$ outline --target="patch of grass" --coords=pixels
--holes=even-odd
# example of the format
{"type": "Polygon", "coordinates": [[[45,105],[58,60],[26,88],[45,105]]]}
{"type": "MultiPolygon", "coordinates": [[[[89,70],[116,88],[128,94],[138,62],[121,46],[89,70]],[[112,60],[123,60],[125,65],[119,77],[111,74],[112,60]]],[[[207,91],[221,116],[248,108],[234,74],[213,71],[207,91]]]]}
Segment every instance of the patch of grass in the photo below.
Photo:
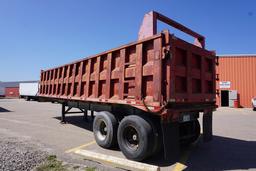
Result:
{"type": "Polygon", "coordinates": [[[86,170],[84,171],[95,171],[97,169],[95,167],[91,168],[89,167],[84,169],[86,170]]]}
{"type": "MultiPolygon", "coordinates": [[[[56,155],[49,155],[46,159],[46,161],[37,167],[36,168],[35,170],[38,171],[74,171],[79,169],[80,167],[80,166],[64,165],[63,165],[62,161],[57,160],[57,159],[56,155]]],[[[94,167],[85,167],[87,168],[81,167],[86,171],[96,171],[96,168],[94,167]]]]}
{"type": "Polygon", "coordinates": [[[61,161],[58,161],[56,155],[51,155],[49,156],[48,156],[45,162],[36,168],[36,171],[66,171],[68,170],[64,167],[66,166],[63,166],[61,161]]]}
{"type": "Polygon", "coordinates": [[[73,166],[74,171],[75,170],[81,168],[78,166],[73,166]]]}

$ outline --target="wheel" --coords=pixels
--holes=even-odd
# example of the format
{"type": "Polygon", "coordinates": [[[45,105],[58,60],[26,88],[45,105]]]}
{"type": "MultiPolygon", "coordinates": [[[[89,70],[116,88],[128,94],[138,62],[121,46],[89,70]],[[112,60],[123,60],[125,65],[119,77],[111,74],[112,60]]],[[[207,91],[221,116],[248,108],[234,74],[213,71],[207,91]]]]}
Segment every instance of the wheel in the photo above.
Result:
{"type": "Polygon", "coordinates": [[[256,107],[253,107],[253,111],[256,111],[256,107]]]}
{"type": "Polygon", "coordinates": [[[182,146],[186,146],[191,144],[192,143],[193,143],[199,138],[200,134],[200,124],[198,120],[193,121],[184,123],[183,124],[181,127],[180,132],[181,140],[180,142],[182,146]],[[186,138],[181,138],[184,137],[186,138]]]}
{"type": "Polygon", "coordinates": [[[102,112],[98,112],[93,122],[93,131],[95,139],[98,145],[104,148],[110,148],[115,146],[116,144],[117,146],[117,131],[118,123],[115,117],[112,113],[106,111],[102,112]]]}
{"type": "Polygon", "coordinates": [[[153,140],[154,138],[153,143],[152,151],[150,155],[151,156],[152,156],[158,153],[159,153],[162,148],[162,139],[159,129],[158,125],[155,123],[160,123],[160,121],[158,120],[153,120],[147,119],[147,120],[150,124],[152,128],[153,132],[153,140]]]}
{"type": "Polygon", "coordinates": [[[149,122],[148,122],[144,119],[141,117],[135,115],[131,115],[126,117],[121,121],[121,122],[118,128],[118,135],[117,133],[118,143],[120,148],[122,152],[126,157],[126,158],[131,159],[137,161],[141,161],[150,156],[152,153],[154,142],[153,130],[149,122]]]}
{"type": "Polygon", "coordinates": [[[192,139],[191,137],[191,143],[193,143],[199,138],[200,134],[200,128],[201,130],[200,125],[200,124],[198,120],[194,120],[196,121],[193,121],[193,131],[194,135],[192,139]]]}

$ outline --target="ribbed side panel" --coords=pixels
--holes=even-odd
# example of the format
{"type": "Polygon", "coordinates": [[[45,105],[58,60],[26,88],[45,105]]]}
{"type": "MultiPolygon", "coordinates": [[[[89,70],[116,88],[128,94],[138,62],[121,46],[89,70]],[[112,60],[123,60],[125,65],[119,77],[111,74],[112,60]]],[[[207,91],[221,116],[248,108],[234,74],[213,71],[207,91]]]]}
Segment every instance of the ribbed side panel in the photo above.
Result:
{"type": "MultiPolygon", "coordinates": [[[[230,81],[231,82],[231,86],[229,90],[237,90],[238,92],[239,102],[241,107],[251,107],[251,99],[256,96],[256,56],[228,56],[224,57],[220,57],[219,61],[219,65],[217,68],[217,72],[219,75],[219,81],[230,81]]],[[[217,89],[224,90],[219,88],[219,82],[217,84],[217,89]]],[[[219,98],[217,102],[220,102],[219,98]]]]}
{"type": "Polygon", "coordinates": [[[41,72],[40,89],[40,96],[55,98],[72,100],[89,101],[105,103],[127,103],[137,105],[144,105],[145,102],[150,106],[160,106],[161,98],[161,85],[162,49],[163,47],[162,43],[164,38],[162,34],[158,34],[149,38],[114,49],[68,64],[41,72]]]}

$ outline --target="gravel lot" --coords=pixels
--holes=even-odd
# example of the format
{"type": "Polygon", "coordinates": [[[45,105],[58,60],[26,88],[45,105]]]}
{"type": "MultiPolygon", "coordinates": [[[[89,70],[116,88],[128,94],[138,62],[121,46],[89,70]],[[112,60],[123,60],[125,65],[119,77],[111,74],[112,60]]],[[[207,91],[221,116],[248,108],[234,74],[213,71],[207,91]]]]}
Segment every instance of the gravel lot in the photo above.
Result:
{"type": "Polygon", "coordinates": [[[1,134],[0,143],[0,170],[3,171],[15,171],[19,170],[21,171],[30,170],[37,166],[45,160],[47,156],[47,152],[40,150],[40,147],[36,146],[35,144],[31,144],[28,140],[20,140],[16,138],[10,137],[6,137],[2,135],[1,134]]]}
{"type": "Polygon", "coordinates": [[[49,168],[53,167],[51,171],[86,171],[86,169],[91,170],[99,170],[93,167],[88,168],[86,165],[62,161],[56,158],[55,154],[52,154],[52,150],[49,149],[36,142],[31,143],[31,139],[27,137],[10,137],[4,134],[0,134],[0,171],[31,171],[29,170],[36,171],[49,171],[49,168]]]}

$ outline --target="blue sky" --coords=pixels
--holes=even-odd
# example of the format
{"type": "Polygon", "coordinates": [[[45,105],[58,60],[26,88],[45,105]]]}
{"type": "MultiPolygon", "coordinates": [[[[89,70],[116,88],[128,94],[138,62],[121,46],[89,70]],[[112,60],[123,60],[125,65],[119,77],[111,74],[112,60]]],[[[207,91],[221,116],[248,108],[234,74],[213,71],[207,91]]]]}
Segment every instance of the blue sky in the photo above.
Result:
{"type": "MultiPolygon", "coordinates": [[[[140,24],[145,13],[154,10],[159,12],[177,21],[198,32],[206,37],[206,47],[211,50],[216,50],[218,54],[256,53],[256,0],[250,0],[157,0],[129,0],[125,1],[117,0],[12,0],[0,0],[0,81],[33,80],[39,79],[40,69],[45,69],[63,64],[119,46],[136,40],[140,24]]],[[[164,25],[160,25],[160,29],[169,27],[164,25]]]]}

